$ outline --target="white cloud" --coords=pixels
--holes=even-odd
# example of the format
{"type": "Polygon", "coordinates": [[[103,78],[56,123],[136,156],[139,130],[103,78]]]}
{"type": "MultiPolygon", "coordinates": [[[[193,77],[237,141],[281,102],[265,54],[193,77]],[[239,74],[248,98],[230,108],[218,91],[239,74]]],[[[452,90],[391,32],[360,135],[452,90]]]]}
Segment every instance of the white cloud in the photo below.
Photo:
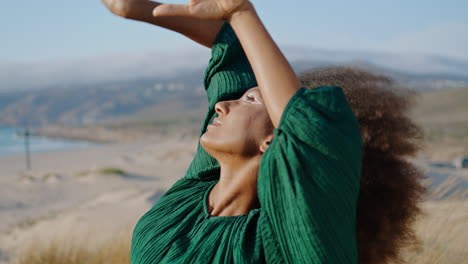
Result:
{"type": "Polygon", "coordinates": [[[108,81],[120,81],[141,78],[159,78],[171,77],[179,71],[189,71],[199,69],[208,63],[210,55],[209,49],[203,48],[192,50],[185,52],[148,52],[118,53],[72,60],[52,61],[44,61],[37,63],[0,63],[0,90],[26,90],[43,88],[58,85],[83,84],[90,84],[108,81]]]}
{"type": "Polygon", "coordinates": [[[434,24],[418,32],[404,33],[383,42],[380,47],[385,50],[395,52],[404,52],[434,54],[463,59],[468,59],[468,25],[466,24],[455,22],[442,22],[440,23],[434,24]]]}
{"type": "MultiPolygon", "coordinates": [[[[40,63],[19,64],[15,63],[0,62],[0,91],[11,90],[28,90],[37,89],[59,85],[64,86],[72,85],[93,84],[109,81],[122,81],[143,78],[176,78],[182,74],[200,70],[207,65],[210,57],[210,50],[203,47],[185,50],[185,52],[141,52],[110,54],[73,60],[53,61],[44,61],[40,63]]],[[[401,52],[359,51],[332,49],[314,49],[303,46],[281,46],[282,50],[291,62],[300,60],[311,64],[316,63],[346,64],[356,62],[366,62],[386,68],[409,73],[438,73],[453,74],[468,77],[468,59],[464,59],[459,56],[455,58],[449,58],[442,56],[425,55],[423,47],[419,47],[416,43],[424,43],[423,37],[427,37],[429,33],[422,32],[410,41],[408,39],[393,43],[404,43],[405,50],[400,45],[401,52]]],[[[437,50],[446,49],[446,42],[426,41],[426,53],[433,53],[437,50]]],[[[465,46],[456,44],[452,52],[467,54],[465,46]]],[[[460,39],[466,42],[467,35],[460,35],[460,39]]],[[[444,32],[440,32],[439,37],[444,32]]]]}

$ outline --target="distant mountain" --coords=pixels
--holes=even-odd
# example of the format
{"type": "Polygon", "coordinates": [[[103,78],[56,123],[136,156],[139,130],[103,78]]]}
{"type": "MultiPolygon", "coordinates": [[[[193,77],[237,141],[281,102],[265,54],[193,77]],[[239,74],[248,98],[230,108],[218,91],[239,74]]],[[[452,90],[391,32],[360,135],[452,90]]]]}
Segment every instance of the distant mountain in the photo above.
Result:
{"type": "Polygon", "coordinates": [[[429,160],[448,161],[461,156],[468,157],[468,87],[457,89],[449,89],[433,91],[420,94],[417,99],[411,115],[424,130],[425,142],[425,152],[429,160]]]}
{"type": "MultiPolygon", "coordinates": [[[[209,57],[209,49],[204,49],[196,52],[176,53],[167,54],[150,53],[110,55],[65,62],[53,62],[31,65],[20,65],[0,64],[0,125],[25,126],[41,126],[47,124],[79,125],[126,118],[162,118],[170,112],[186,111],[192,113],[201,113],[206,107],[206,101],[204,97],[203,76],[209,57]],[[172,111],[165,111],[170,106],[172,111]]],[[[285,53],[297,73],[318,67],[338,65],[353,65],[390,76],[401,83],[423,91],[468,86],[468,62],[434,56],[408,56],[384,53],[333,51],[290,47],[285,49],[285,53]]]]}
{"type": "Polygon", "coordinates": [[[327,50],[321,49],[312,49],[304,47],[288,47],[283,50],[290,61],[296,61],[300,60],[304,61],[317,62],[336,65],[337,64],[358,64],[362,63],[371,65],[378,68],[413,75],[433,76],[436,75],[450,76],[460,78],[464,78],[468,77],[468,60],[464,59],[460,59],[435,55],[415,54],[392,53],[386,52],[364,51],[327,50]]]}
{"type": "MultiPolygon", "coordinates": [[[[129,116],[133,118],[138,117],[140,111],[144,112],[157,106],[162,106],[171,104],[180,106],[171,112],[187,112],[205,105],[204,89],[200,83],[193,82],[190,78],[179,78],[178,80],[168,81],[140,80],[94,85],[83,85],[79,88],[55,88],[30,91],[0,93],[0,125],[37,127],[50,124],[77,125],[91,124],[111,119],[116,119],[129,116]]],[[[160,110],[152,116],[144,115],[147,119],[165,118],[169,111],[160,110]]]]}
{"type": "Polygon", "coordinates": [[[444,128],[447,133],[447,127],[454,126],[458,124],[464,124],[466,129],[465,133],[468,137],[468,85],[467,88],[454,89],[450,89],[428,92],[430,93],[423,93],[418,99],[418,104],[413,113],[414,118],[424,125],[433,127],[438,126],[444,127],[444,128]]]}
{"type": "MultiPolygon", "coordinates": [[[[182,77],[187,74],[202,73],[210,58],[210,50],[204,47],[200,47],[194,50],[165,53],[161,52],[142,52],[111,54],[71,60],[55,61],[44,61],[33,63],[14,63],[0,62],[0,91],[38,90],[56,87],[63,88],[79,88],[83,85],[103,85],[114,82],[122,82],[140,80],[172,80],[182,77]]],[[[286,46],[282,50],[298,72],[314,67],[321,66],[351,64],[371,67],[393,75],[420,88],[428,89],[464,86],[468,83],[468,60],[430,55],[412,54],[399,54],[384,52],[330,50],[292,46],[286,46]]],[[[200,80],[201,76],[197,75],[196,81],[200,80]]]]}

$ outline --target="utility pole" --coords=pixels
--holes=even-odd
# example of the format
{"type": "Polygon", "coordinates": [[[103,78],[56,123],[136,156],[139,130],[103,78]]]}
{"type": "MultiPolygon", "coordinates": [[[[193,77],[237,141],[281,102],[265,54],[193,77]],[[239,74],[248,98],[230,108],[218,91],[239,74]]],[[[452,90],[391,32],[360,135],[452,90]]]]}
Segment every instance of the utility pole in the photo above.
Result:
{"type": "Polygon", "coordinates": [[[26,126],[26,128],[23,134],[25,140],[25,144],[26,162],[26,166],[28,171],[31,170],[30,154],[29,147],[29,139],[30,133],[28,128],[26,126]]]}

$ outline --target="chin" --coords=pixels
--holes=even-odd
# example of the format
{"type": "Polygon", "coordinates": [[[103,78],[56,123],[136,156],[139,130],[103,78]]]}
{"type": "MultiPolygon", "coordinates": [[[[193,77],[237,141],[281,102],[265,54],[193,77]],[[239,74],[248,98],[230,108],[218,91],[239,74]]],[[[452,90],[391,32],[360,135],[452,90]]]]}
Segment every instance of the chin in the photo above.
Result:
{"type": "Polygon", "coordinates": [[[206,132],[203,134],[202,135],[199,140],[200,145],[206,150],[205,148],[206,140],[206,132]]]}
{"type": "Polygon", "coordinates": [[[200,138],[200,144],[206,152],[215,158],[220,155],[223,155],[227,153],[232,153],[236,146],[233,146],[233,141],[232,143],[229,139],[231,138],[221,138],[219,133],[213,133],[213,131],[206,131],[200,138]]]}
{"type": "Polygon", "coordinates": [[[201,136],[199,141],[201,146],[202,146],[205,151],[211,154],[210,151],[211,150],[216,147],[214,143],[212,138],[210,137],[210,133],[207,131],[201,136]]]}

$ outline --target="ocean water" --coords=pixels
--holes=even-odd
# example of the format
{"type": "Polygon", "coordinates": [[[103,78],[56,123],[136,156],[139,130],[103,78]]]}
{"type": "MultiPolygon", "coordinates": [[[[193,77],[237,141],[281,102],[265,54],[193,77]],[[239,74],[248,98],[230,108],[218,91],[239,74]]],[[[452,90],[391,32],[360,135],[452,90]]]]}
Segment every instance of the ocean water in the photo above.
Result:
{"type": "MultiPolygon", "coordinates": [[[[72,140],[54,139],[45,137],[33,136],[29,136],[29,149],[30,153],[47,151],[82,148],[97,145],[97,143],[90,142],[84,141],[72,140]]],[[[24,131],[23,128],[5,127],[0,127],[0,157],[8,156],[13,155],[24,154],[26,149],[25,146],[25,138],[22,136],[17,134],[17,131],[20,135],[24,131]]]]}

